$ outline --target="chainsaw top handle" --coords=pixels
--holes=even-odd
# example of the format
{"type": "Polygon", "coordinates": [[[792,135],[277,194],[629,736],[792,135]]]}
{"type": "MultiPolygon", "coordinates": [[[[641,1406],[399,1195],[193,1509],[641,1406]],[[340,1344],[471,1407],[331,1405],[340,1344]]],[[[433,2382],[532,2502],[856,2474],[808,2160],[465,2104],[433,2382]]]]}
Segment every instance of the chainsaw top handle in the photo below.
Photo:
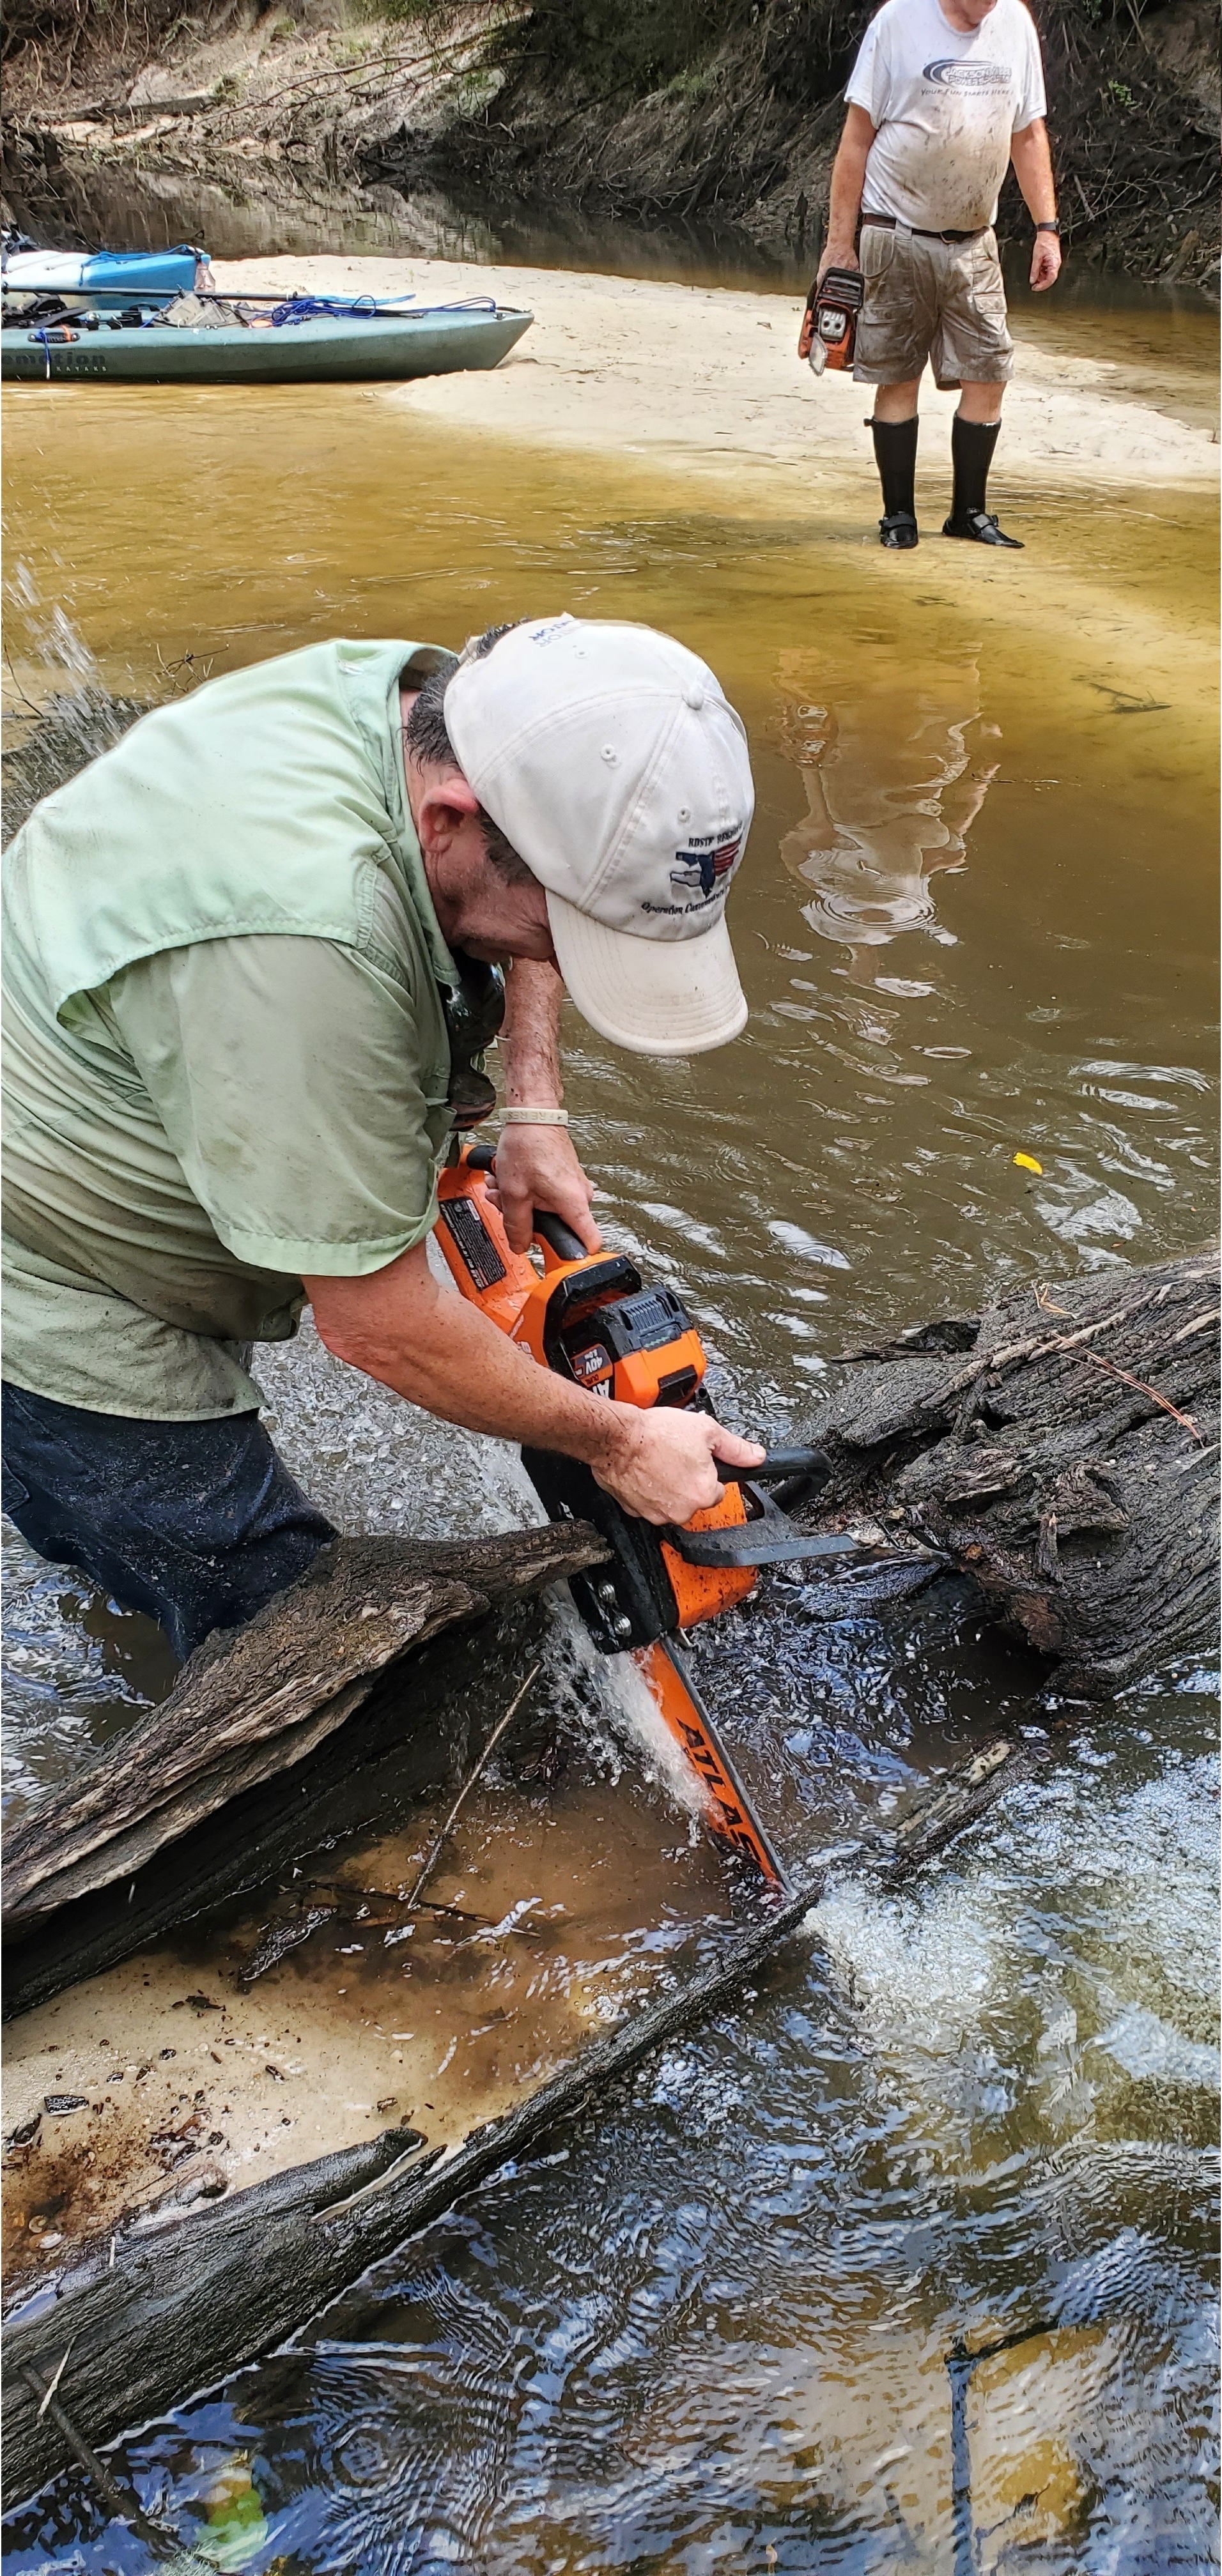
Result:
{"type": "MultiPolygon", "coordinates": [[[[807,1488],[826,1482],[831,1472],[829,1462],[817,1447],[771,1450],[759,1465],[744,1468],[723,1460],[715,1461],[719,1481],[723,1486],[795,1483],[807,1488]]],[[[535,1209],[532,1220],[534,1237],[548,1246],[557,1258],[565,1262],[587,1259],[586,1247],[573,1229],[552,1212],[535,1209]]],[[[469,1169],[489,1173],[495,1169],[495,1148],[485,1142],[468,1146],[465,1159],[469,1169]]]]}
{"type": "Polygon", "coordinates": [[[714,1461],[721,1484],[765,1484],[782,1482],[792,1478],[825,1482],[830,1474],[830,1465],[823,1452],[813,1446],[769,1451],[761,1463],[751,1466],[735,1466],[723,1460],[714,1461]]]}
{"type": "MultiPolygon", "coordinates": [[[[587,1248],[575,1231],[553,1213],[536,1209],[533,1213],[532,1224],[534,1237],[546,1244],[559,1259],[566,1262],[587,1259],[587,1248]]],[[[486,1143],[469,1147],[465,1158],[468,1167],[476,1171],[493,1172],[495,1163],[495,1149],[486,1143]]]]}

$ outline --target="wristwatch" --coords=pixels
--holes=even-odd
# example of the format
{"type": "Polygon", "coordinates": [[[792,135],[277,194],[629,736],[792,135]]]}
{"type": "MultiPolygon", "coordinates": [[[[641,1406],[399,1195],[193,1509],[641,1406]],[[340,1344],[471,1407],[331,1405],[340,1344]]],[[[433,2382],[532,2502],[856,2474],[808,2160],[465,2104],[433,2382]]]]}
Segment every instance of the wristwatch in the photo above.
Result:
{"type": "Polygon", "coordinates": [[[1060,220],[1053,219],[1036,222],[1035,231],[1049,231],[1059,236],[1061,231],[1060,220]]]}

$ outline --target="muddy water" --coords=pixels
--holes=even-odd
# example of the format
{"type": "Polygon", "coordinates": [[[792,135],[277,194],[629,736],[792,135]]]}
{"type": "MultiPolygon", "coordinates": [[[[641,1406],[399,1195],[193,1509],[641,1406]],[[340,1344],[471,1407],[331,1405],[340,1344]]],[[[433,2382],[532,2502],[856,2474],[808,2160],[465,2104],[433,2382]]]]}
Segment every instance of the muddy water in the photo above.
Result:
{"type": "MultiPolygon", "coordinates": [[[[761,803],[734,909],[752,1026],[735,1050],[688,1066],[626,1061],[571,1022],[568,1095],[609,1235],[688,1293],[713,1354],[722,1409],[746,1426],[811,1426],[834,1354],[882,1325],[970,1307],[986,1283],[1184,1249],[1212,1226],[1209,513],[1184,493],[1025,494],[1030,551],[999,565],[932,542],[898,569],[864,542],[860,489],[692,490],[624,464],[518,454],[424,428],[401,398],[359,388],[247,397],[66,388],[9,397],[10,706],[86,675],[140,697],[334,631],[442,637],[555,605],[664,622],[709,656],[750,724],[761,803]]],[[[1200,2488],[1213,1962],[1206,1678],[1188,1668],[1088,1720],[1071,1759],[919,1889],[884,1903],[846,1887],[823,1908],[808,1960],[731,2023],[676,2050],[553,2161],[501,2180],[333,2310],[301,2353],[244,2375],[209,2406],[128,2446],[127,2470],[235,2566],[476,2573],[952,2568],[950,2345],[1027,2336],[972,2372],[964,2418],[979,2566],[1147,2570],[1208,2564],[1212,2531],[1200,2488]]],[[[516,2067],[548,2055],[725,1911],[720,1883],[605,1701],[544,1793],[506,1766],[479,1800],[435,1893],[492,1918],[533,1897],[537,1953],[508,1934],[475,1985],[443,1958],[399,1989],[451,2011],[444,2041],[504,2008],[516,2067]]],[[[1032,1693],[1037,1676],[976,1633],[953,1595],[852,1609],[781,1582],[707,1648],[707,1678],[792,1851],[842,1839],[1032,1693]]],[[[346,1527],[493,1528],[523,1508],[512,1463],[356,1387],[309,1339],[261,1367],[278,1436],[299,1473],[346,1527]]],[[[8,1714],[18,1795],[64,1775],[168,1679],[144,1625],[95,1603],[13,1547],[8,1714]]],[[[443,2047],[410,2069],[357,1926],[326,1927],[266,1981],[257,2037],[334,1990],[363,2069],[353,2105],[437,2106],[443,2047]]],[[[13,2567],[143,2568],[140,2549],[67,2480],[10,2534],[13,2567]]],[[[1131,349],[1117,320],[1091,353],[1145,365],[1157,314],[1131,349]]],[[[200,1976],[198,1956],[164,1966],[164,2018],[200,1976]]],[[[473,2093],[500,2080],[486,2033],[469,2060],[473,2093]]],[[[352,1879],[389,1886],[366,1853],[352,1879]]]]}

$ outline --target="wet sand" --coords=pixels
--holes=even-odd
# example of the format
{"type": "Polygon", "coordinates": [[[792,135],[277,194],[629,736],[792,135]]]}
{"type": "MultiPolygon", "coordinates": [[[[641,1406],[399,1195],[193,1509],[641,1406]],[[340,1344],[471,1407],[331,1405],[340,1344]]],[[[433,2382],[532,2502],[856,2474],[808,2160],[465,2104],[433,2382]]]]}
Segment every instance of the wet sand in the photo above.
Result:
{"type": "MultiPolygon", "coordinates": [[[[416,259],[290,256],[215,263],[216,282],[226,292],[416,295],[423,303],[486,296],[535,312],[535,325],[499,369],[423,380],[401,388],[395,398],[429,419],[551,446],[580,447],[682,466],[686,472],[787,486],[788,494],[857,473],[873,487],[872,457],[864,422],[871,391],[837,375],[817,379],[795,357],[801,305],[797,298],[562,271],[416,259]]],[[[1057,484],[1198,485],[1217,481],[1217,433],[1196,421],[1168,417],[1166,383],[1151,377],[1149,401],[1133,399],[1133,374],[1109,359],[1038,346],[1020,341],[999,460],[1003,472],[1057,484]]],[[[944,459],[956,394],[938,394],[927,378],[921,391],[925,457],[944,459]]]]}

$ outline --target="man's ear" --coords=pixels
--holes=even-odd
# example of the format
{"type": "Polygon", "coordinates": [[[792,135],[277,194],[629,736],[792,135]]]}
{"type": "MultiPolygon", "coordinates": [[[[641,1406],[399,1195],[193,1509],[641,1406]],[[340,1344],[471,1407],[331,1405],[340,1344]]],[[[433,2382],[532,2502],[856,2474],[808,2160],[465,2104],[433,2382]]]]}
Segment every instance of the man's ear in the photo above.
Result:
{"type": "Polygon", "coordinates": [[[444,854],[466,822],[477,815],[480,809],[478,796],[462,775],[457,770],[431,783],[419,797],[416,816],[416,827],[422,851],[438,857],[444,854]]]}

